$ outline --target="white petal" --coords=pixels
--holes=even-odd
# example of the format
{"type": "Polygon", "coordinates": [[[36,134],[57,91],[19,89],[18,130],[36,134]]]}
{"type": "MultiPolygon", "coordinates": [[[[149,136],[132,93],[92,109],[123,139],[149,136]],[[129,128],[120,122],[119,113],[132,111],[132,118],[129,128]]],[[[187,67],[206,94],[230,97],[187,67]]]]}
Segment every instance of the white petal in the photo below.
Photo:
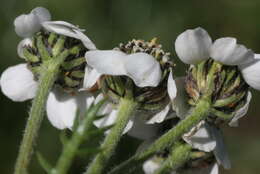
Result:
{"type": "MultiPolygon", "coordinates": [[[[103,117],[105,118],[102,118],[93,122],[96,127],[100,128],[108,126],[110,126],[116,123],[117,116],[118,112],[118,110],[114,109],[112,109],[112,107],[110,103],[104,105],[106,106],[100,110],[102,110],[101,114],[108,114],[110,115],[103,117]]],[[[123,132],[123,134],[127,133],[132,127],[133,126],[133,122],[131,119],[127,124],[123,132]]],[[[109,130],[104,133],[108,134],[110,132],[109,130]]]]}
{"type": "Polygon", "coordinates": [[[94,125],[99,128],[100,128],[113,125],[113,123],[114,125],[117,117],[117,110],[113,110],[109,115],[105,117],[98,120],[94,121],[94,125]]]}
{"type": "Polygon", "coordinates": [[[51,15],[49,11],[45,8],[41,7],[36,7],[38,8],[34,8],[31,12],[32,13],[38,17],[40,23],[47,21],[50,21],[51,19],[51,15]]]}
{"type": "Polygon", "coordinates": [[[67,22],[63,21],[49,21],[51,22],[46,22],[42,23],[42,26],[47,30],[51,32],[55,32],[55,33],[63,35],[74,38],[81,40],[85,47],[89,49],[89,50],[96,49],[96,47],[90,39],[83,33],[81,32],[84,31],[80,29],[76,26],[67,22]]]}
{"type": "Polygon", "coordinates": [[[127,74],[125,66],[125,61],[126,54],[120,51],[111,50],[107,50],[103,51],[95,50],[97,51],[87,51],[85,55],[87,63],[92,67],[98,72],[101,74],[114,75],[125,75],[127,74]]]}
{"type": "Polygon", "coordinates": [[[187,30],[178,36],[175,42],[175,49],[178,56],[184,63],[191,64],[196,64],[200,62],[209,58],[209,51],[212,44],[212,41],[207,31],[201,28],[197,28],[192,30],[187,30]]]}
{"type": "Polygon", "coordinates": [[[18,36],[23,37],[25,38],[30,37],[35,33],[39,31],[41,27],[41,24],[38,17],[35,14],[31,13],[29,14],[23,14],[17,17],[14,22],[15,30],[18,36]]]}
{"type": "Polygon", "coordinates": [[[173,80],[172,70],[171,70],[168,78],[167,87],[168,94],[172,102],[172,100],[174,100],[177,95],[177,89],[176,84],[174,78],[173,80]]]}
{"type": "Polygon", "coordinates": [[[132,78],[136,85],[140,87],[144,87],[149,86],[154,87],[158,85],[161,79],[161,72],[160,65],[153,56],[150,55],[145,53],[135,53],[127,56],[126,57],[125,61],[125,65],[127,73],[128,76],[132,78]]]}
{"type": "Polygon", "coordinates": [[[254,57],[256,59],[260,59],[260,54],[255,54],[254,57]]]}
{"type": "Polygon", "coordinates": [[[248,63],[254,60],[254,55],[253,51],[246,48],[245,46],[237,44],[237,40],[234,38],[220,38],[215,41],[212,46],[211,49],[210,55],[213,59],[223,63],[227,65],[239,65],[248,63]]]}
{"type": "Polygon", "coordinates": [[[25,56],[23,55],[24,47],[28,46],[32,46],[32,39],[28,38],[26,38],[21,41],[19,43],[17,47],[17,52],[19,56],[20,57],[25,59],[25,56]]]}
{"type": "Polygon", "coordinates": [[[219,168],[217,163],[215,163],[211,169],[210,174],[218,174],[219,172],[219,168]]]}
{"type": "Polygon", "coordinates": [[[91,51],[86,52],[85,56],[88,64],[95,69],[98,73],[102,74],[113,75],[126,75],[133,79],[136,85],[140,87],[151,86],[157,86],[160,81],[161,77],[161,71],[159,63],[151,56],[147,54],[143,53],[137,53],[128,55],[120,51],[112,50],[104,50],[102,51],[97,50],[91,51]]]}
{"type": "Polygon", "coordinates": [[[254,62],[242,68],[241,67],[242,74],[244,78],[244,79],[247,83],[249,85],[253,88],[257,90],[260,90],[260,60],[255,60],[254,62]]]}
{"type": "Polygon", "coordinates": [[[226,148],[224,142],[223,137],[220,131],[216,128],[212,126],[211,127],[211,132],[212,138],[213,136],[216,142],[216,147],[213,152],[214,152],[215,157],[219,164],[220,164],[226,169],[230,169],[231,167],[231,165],[226,148]]]}
{"type": "Polygon", "coordinates": [[[185,89],[185,77],[181,77],[176,79],[175,80],[177,88],[177,94],[176,98],[172,101],[172,107],[173,109],[176,113],[179,118],[184,119],[187,115],[190,109],[190,105],[187,103],[188,99],[188,97],[187,93],[185,89]]]}
{"type": "Polygon", "coordinates": [[[125,134],[131,130],[133,126],[134,123],[133,120],[129,120],[129,121],[124,129],[123,134],[125,134]]]}
{"type": "Polygon", "coordinates": [[[10,67],[3,72],[0,79],[0,83],[2,91],[5,95],[14,101],[23,101],[34,98],[35,95],[38,87],[38,83],[34,80],[34,77],[31,71],[28,69],[26,64],[21,64],[14,66],[10,67]]]}
{"type": "Polygon", "coordinates": [[[158,136],[160,128],[160,125],[158,124],[145,124],[145,122],[141,119],[140,119],[139,115],[136,115],[133,121],[133,125],[132,129],[128,132],[128,135],[142,140],[148,140],[154,137],[158,136]]]}
{"type": "Polygon", "coordinates": [[[214,138],[214,137],[211,136],[211,132],[210,127],[207,123],[204,122],[203,124],[199,125],[199,127],[197,131],[194,134],[190,136],[184,135],[183,138],[185,141],[193,147],[200,150],[207,152],[213,151],[214,150],[216,146],[216,142],[214,138]]]}
{"type": "Polygon", "coordinates": [[[157,171],[156,170],[160,168],[160,164],[156,162],[152,159],[148,159],[150,160],[145,161],[143,165],[143,170],[145,174],[153,174],[157,171]]]}
{"type": "Polygon", "coordinates": [[[93,69],[88,66],[86,66],[85,71],[84,79],[83,84],[83,88],[89,89],[95,85],[99,78],[100,78],[102,74],[98,73],[95,69],[93,69]]]}
{"type": "Polygon", "coordinates": [[[158,113],[156,114],[150,119],[145,123],[147,124],[151,124],[160,123],[164,121],[170,109],[170,105],[167,105],[165,108],[158,113]]]}
{"type": "Polygon", "coordinates": [[[17,17],[14,22],[15,30],[18,36],[25,37],[25,38],[30,37],[41,29],[41,23],[47,21],[51,19],[51,16],[48,10],[42,7],[37,7],[30,12],[32,13],[27,14],[23,14],[17,17]]]}
{"type": "Polygon", "coordinates": [[[229,123],[229,126],[233,127],[237,127],[238,125],[238,120],[244,116],[245,116],[249,108],[249,106],[252,96],[251,92],[249,91],[247,95],[247,100],[244,106],[237,111],[236,111],[235,115],[229,123]]]}
{"type": "Polygon", "coordinates": [[[62,129],[68,128],[71,129],[73,125],[76,114],[77,109],[80,109],[81,114],[85,113],[86,110],[91,104],[94,100],[94,97],[88,93],[84,92],[78,93],[77,95],[73,96],[69,94],[63,92],[58,89],[54,89],[49,95],[46,108],[47,114],[49,120],[55,128],[62,129]]]}

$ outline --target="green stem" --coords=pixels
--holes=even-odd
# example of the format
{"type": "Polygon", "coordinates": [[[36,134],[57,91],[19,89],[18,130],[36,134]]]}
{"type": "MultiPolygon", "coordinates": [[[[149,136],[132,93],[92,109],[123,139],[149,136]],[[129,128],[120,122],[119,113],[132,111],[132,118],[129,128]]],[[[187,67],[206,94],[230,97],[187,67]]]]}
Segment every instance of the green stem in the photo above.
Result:
{"type": "Polygon", "coordinates": [[[135,155],[120,165],[116,167],[111,171],[110,170],[109,174],[120,174],[130,172],[134,170],[134,168],[140,165],[146,160],[151,157],[154,153],[159,152],[167,147],[171,146],[182,137],[183,134],[189,131],[189,130],[207,117],[210,111],[211,106],[210,97],[206,97],[208,98],[202,98],[198,103],[189,116],[188,116],[173,128],[171,129],[152,144],[152,145],[142,152],[135,155]]]}
{"type": "Polygon", "coordinates": [[[64,61],[65,57],[67,57],[68,53],[66,50],[57,57],[47,63],[42,65],[42,70],[39,82],[39,86],[35,97],[33,101],[29,116],[24,133],[22,141],[20,147],[15,167],[14,174],[23,174],[27,173],[27,169],[29,165],[32,153],[33,153],[33,146],[35,143],[40,126],[43,119],[45,107],[48,95],[50,91],[59,72],[59,68],[60,64],[64,61]]]}
{"type": "Polygon", "coordinates": [[[81,145],[83,141],[88,141],[90,137],[90,135],[88,132],[88,130],[90,130],[94,120],[97,112],[104,102],[104,100],[88,110],[86,115],[85,115],[83,120],[73,133],[73,135],[70,141],[66,143],[64,147],[61,155],[59,158],[55,168],[51,170],[51,174],[66,174],[71,165],[72,162],[78,151],[79,146],[81,145]]]}
{"type": "Polygon", "coordinates": [[[161,174],[170,173],[171,171],[175,171],[179,168],[183,166],[190,158],[190,155],[192,147],[190,145],[186,144],[178,144],[174,146],[173,146],[172,150],[170,154],[166,160],[162,165],[155,173],[156,174],[161,174]]]}
{"type": "Polygon", "coordinates": [[[109,133],[106,137],[102,145],[101,144],[101,149],[103,149],[95,158],[90,165],[85,173],[86,174],[101,174],[103,171],[106,164],[112,155],[119,141],[124,129],[125,128],[137,105],[132,98],[121,98],[119,105],[119,108],[117,116],[116,123],[112,128],[109,133]]]}

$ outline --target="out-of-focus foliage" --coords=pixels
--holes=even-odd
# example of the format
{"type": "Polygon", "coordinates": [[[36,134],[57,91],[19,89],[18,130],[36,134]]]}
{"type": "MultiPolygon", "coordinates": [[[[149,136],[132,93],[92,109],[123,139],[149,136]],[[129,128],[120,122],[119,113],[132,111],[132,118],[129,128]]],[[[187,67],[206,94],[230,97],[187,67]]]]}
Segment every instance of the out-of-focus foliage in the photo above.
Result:
{"type": "MultiPolygon", "coordinates": [[[[180,33],[189,28],[194,28],[200,26],[206,29],[214,39],[219,37],[230,36],[237,37],[239,42],[260,53],[260,22],[259,18],[260,14],[260,0],[219,0],[215,1],[203,0],[123,0],[43,0],[1,0],[0,11],[0,56],[1,54],[0,73],[9,66],[24,62],[16,55],[16,47],[20,39],[14,32],[13,23],[14,18],[22,13],[27,13],[36,6],[44,6],[50,10],[54,20],[61,20],[68,21],[86,29],[86,33],[96,44],[99,49],[110,49],[116,46],[121,42],[125,42],[133,38],[144,39],[148,40],[154,37],[158,37],[164,48],[168,51],[172,52],[172,57],[176,60],[177,68],[175,74],[180,75],[184,73],[184,65],[179,62],[176,58],[173,47],[176,36],[180,33]]],[[[260,112],[260,107],[257,107],[260,100],[260,94],[254,93],[252,104],[250,107],[250,111],[246,117],[242,119],[239,128],[228,128],[225,130],[226,140],[233,166],[231,170],[222,172],[224,174],[257,174],[260,169],[259,161],[260,151],[260,120],[259,116],[260,112]]],[[[0,161],[0,173],[5,174],[12,173],[15,160],[27,116],[29,102],[23,103],[15,103],[8,99],[0,93],[1,114],[0,119],[0,152],[1,156],[0,161]]],[[[53,162],[55,162],[61,150],[61,145],[59,141],[59,132],[45,119],[37,144],[37,150],[40,150],[42,154],[53,162]]],[[[129,137],[124,137],[117,153],[120,154],[117,162],[127,158],[131,152],[133,153],[138,143],[129,137]]],[[[83,158],[78,158],[75,163],[71,173],[78,173],[84,169],[85,162],[83,158]]],[[[31,173],[35,173],[39,174],[43,173],[35,157],[31,167],[31,173]]]]}

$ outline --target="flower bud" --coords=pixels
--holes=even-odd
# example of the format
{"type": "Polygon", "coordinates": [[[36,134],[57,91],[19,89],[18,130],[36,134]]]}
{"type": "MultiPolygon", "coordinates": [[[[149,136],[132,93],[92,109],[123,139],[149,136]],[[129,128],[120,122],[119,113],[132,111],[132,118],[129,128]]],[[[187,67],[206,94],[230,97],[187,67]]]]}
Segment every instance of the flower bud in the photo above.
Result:
{"type": "Polygon", "coordinates": [[[240,108],[242,108],[247,102],[247,98],[249,87],[244,80],[242,75],[237,66],[232,66],[224,65],[212,59],[207,60],[202,62],[197,65],[191,65],[186,78],[186,90],[190,98],[189,103],[190,105],[195,106],[200,99],[205,96],[210,96],[212,104],[212,108],[211,113],[213,116],[209,117],[209,121],[215,121],[230,120],[240,108]],[[216,115],[220,119],[216,119],[216,115]]]}

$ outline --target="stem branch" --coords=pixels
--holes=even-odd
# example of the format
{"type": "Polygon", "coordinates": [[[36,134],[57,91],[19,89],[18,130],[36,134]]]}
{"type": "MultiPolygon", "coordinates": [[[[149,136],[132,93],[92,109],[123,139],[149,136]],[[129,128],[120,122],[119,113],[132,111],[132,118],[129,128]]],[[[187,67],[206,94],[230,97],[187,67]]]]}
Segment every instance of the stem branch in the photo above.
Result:
{"type": "Polygon", "coordinates": [[[79,146],[81,145],[83,141],[89,141],[90,135],[88,132],[88,130],[90,130],[96,115],[96,114],[104,102],[103,100],[102,102],[100,102],[95,106],[90,108],[84,116],[84,118],[80,124],[76,129],[73,134],[71,140],[65,144],[63,149],[62,153],[59,158],[55,168],[51,170],[51,174],[66,174],[72,162],[78,151],[79,146]]]}
{"type": "Polygon", "coordinates": [[[121,98],[119,105],[119,111],[118,109],[117,119],[115,124],[110,131],[110,132],[106,137],[102,145],[101,144],[101,149],[103,149],[95,158],[90,165],[85,173],[86,174],[100,174],[102,173],[105,166],[109,159],[112,155],[114,151],[127,124],[135,109],[137,104],[135,103],[133,99],[127,98],[121,98]]]}
{"type": "Polygon", "coordinates": [[[175,171],[182,166],[190,159],[190,155],[192,147],[190,145],[186,144],[180,144],[173,146],[172,150],[170,154],[166,160],[167,161],[163,162],[162,166],[157,170],[155,174],[161,174],[170,173],[171,171],[175,171]]]}
{"type": "Polygon", "coordinates": [[[33,146],[37,137],[40,126],[43,119],[45,107],[48,95],[54,83],[59,72],[59,67],[60,65],[64,60],[68,53],[69,52],[65,51],[60,54],[60,55],[49,62],[45,64],[43,64],[41,68],[42,68],[41,76],[40,76],[38,89],[35,97],[32,103],[32,107],[31,107],[29,116],[24,133],[22,141],[20,147],[15,167],[14,174],[26,174],[31,158],[32,153],[33,155],[33,146]]]}
{"type": "Polygon", "coordinates": [[[198,103],[189,116],[188,116],[173,128],[171,129],[157,140],[149,147],[147,149],[140,153],[135,155],[120,165],[116,167],[111,171],[110,170],[109,174],[119,174],[123,173],[132,172],[136,167],[140,165],[146,160],[151,157],[154,153],[159,152],[167,147],[171,146],[182,137],[183,134],[187,132],[193,127],[199,123],[200,121],[205,119],[208,115],[210,111],[211,105],[210,99],[208,97],[206,98],[202,98],[198,103]]]}

